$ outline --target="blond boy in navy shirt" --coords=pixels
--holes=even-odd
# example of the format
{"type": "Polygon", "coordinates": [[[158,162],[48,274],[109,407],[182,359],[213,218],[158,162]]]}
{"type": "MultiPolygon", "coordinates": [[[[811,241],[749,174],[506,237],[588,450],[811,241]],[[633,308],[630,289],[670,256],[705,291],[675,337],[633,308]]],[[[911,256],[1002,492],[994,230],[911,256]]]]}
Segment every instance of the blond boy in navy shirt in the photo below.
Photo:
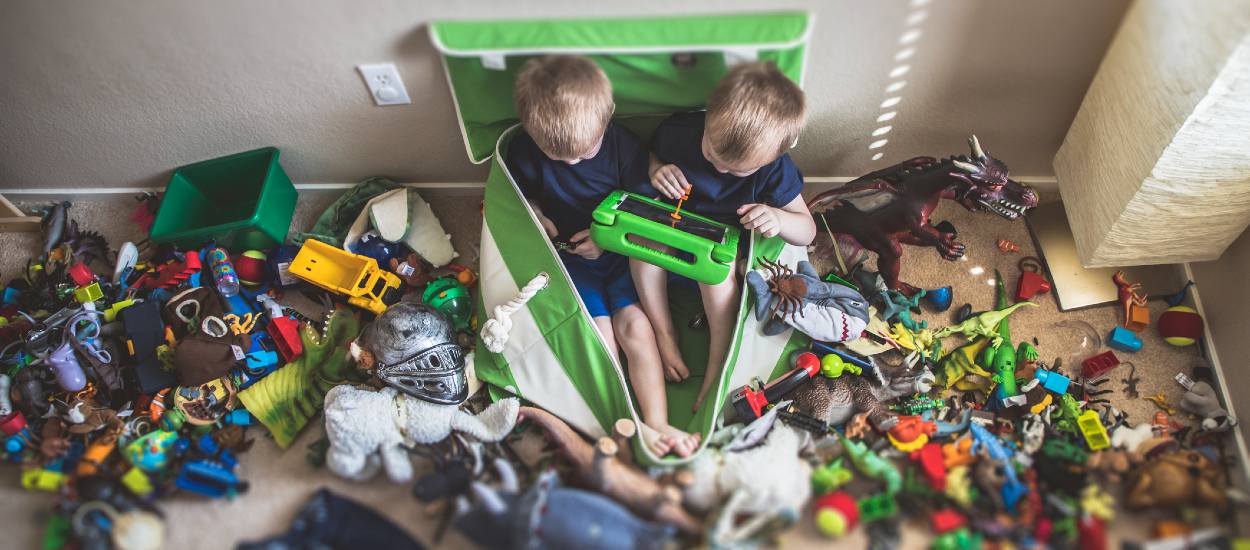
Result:
{"type": "MultiPolygon", "coordinates": [[[[678,113],[661,122],[653,137],[648,183],[628,187],[630,191],[653,196],[657,193],[674,200],[689,192],[685,209],[770,237],[779,236],[791,245],[806,246],[815,238],[816,226],[801,195],[804,180],[786,152],[796,141],[805,121],[804,93],[772,63],[749,63],[732,68],[709,95],[706,112],[678,113]]],[[[637,260],[629,261],[642,306],[654,327],[665,372],[674,372],[680,380],[690,375],[680,354],[668,304],[668,276],[662,268],[637,260]]],[[[710,333],[709,360],[694,408],[698,409],[718,377],[727,356],[737,314],[739,284],[735,275],[718,285],[699,284],[710,333]]]]}
{"type": "Polygon", "coordinates": [[[629,378],[642,413],[644,439],[654,454],[661,456],[672,452],[685,458],[697,448],[699,437],[674,428],[668,422],[665,378],[654,332],[645,312],[640,307],[626,258],[600,249],[589,236],[592,210],[613,190],[647,184],[648,153],[635,136],[610,120],[614,111],[611,84],[601,68],[587,58],[575,56],[549,56],[529,60],[516,77],[514,95],[517,111],[525,131],[512,139],[505,159],[510,171],[550,238],[560,245],[559,256],[609,350],[616,355],[619,346],[628,360],[629,378]]]}

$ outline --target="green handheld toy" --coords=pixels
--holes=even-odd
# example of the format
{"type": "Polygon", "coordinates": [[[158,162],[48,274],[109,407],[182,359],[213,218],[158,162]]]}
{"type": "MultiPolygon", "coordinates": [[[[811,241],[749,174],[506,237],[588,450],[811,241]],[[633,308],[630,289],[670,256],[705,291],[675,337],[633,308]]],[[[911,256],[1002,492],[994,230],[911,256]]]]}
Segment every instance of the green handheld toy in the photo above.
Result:
{"type": "Polygon", "coordinates": [[[736,228],[684,210],[679,215],[675,207],[643,196],[618,190],[609,195],[592,213],[593,222],[590,228],[590,237],[603,249],[653,264],[672,272],[706,284],[722,283],[731,273],[736,259],[740,230],[736,228]],[[629,234],[666,245],[677,251],[685,254],[685,258],[629,240],[629,234]]]}

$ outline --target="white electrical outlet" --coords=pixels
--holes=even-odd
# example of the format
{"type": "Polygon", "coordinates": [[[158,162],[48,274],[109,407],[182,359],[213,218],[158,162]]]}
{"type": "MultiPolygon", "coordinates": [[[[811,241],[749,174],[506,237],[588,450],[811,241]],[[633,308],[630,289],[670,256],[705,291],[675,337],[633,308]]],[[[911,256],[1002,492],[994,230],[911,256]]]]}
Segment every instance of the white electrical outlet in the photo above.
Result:
{"type": "Polygon", "coordinates": [[[376,105],[380,106],[410,104],[411,101],[397,69],[393,63],[359,65],[357,68],[364,80],[376,105]]]}

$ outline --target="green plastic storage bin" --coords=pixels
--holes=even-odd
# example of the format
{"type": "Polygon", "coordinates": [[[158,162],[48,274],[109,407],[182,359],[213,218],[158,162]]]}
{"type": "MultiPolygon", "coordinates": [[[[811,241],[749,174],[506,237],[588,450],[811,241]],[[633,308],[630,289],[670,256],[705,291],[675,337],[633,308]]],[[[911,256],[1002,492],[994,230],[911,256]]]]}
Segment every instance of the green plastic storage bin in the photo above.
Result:
{"type": "Polygon", "coordinates": [[[211,240],[231,250],[266,249],[284,241],[290,226],[297,199],[298,193],[278,161],[279,149],[267,147],[183,166],[175,170],[167,187],[150,234],[150,240],[157,243],[172,243],[183,249],[198,247],[211,240]]]}

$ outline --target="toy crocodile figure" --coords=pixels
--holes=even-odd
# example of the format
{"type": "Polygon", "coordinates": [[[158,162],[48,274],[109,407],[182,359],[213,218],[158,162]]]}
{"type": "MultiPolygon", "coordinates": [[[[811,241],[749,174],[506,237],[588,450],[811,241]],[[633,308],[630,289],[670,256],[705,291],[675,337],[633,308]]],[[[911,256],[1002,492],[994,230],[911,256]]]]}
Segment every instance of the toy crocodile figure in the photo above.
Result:
{"type": "Polygon", "coordinates": [[[341,308],[335,310],[329,317],[324,331],[320,333],[306,323],[299,331],[304,350],[302,355],[240,392],[238,396],[248,411],[269,429],[280,448],[287,448],[311,418],[321,411],[325,395],[333,386],[350,381],[362,381],[367,378],[355,366],[348,353],[347,346],[360,332],[360,324],[356,316],[341,308]]]}
{"type": "Polygon", "coordinates": [[[938,330],[934,335],[937,338],[943,338],[960,332],[970,339],[978,336],[990,338],[994,347],[999,347],[1004,340],[998,331],[999,323],[1006,319],[1010,314],[1023,307],[1037,307],[1036,303],[1025,301],[1013,305],[1001,310],[991,310],[969,318],[957,325],[948,326],[938,330]]]}
{"type": "Polygon", "coordinates": [[[1033,189],[1010,179],[1008,167],[985,152],[974,135],[969,141],[971,155],[945,158],[919,157],[867,174],[840,187],[816,196],[807,204],[816,218],[816,226],[838,235],[850,237],[855,243],[878,254],[877,266],[889,288],[912,295],[917,289],[898,280],[903,244],[935,247],[943,258],[954,261],[963,255],[966,246],[955,240],[955,231],[938,229],[928,221],[941,199],[955,200],[970,211],[992,212],[1010,220],[1019,219],[1026,210],[1037,205],[1039,199],[1033,189]]]}
{"type": "Polygon", "coordinates": [[[868,477],[885,483],[885,492],[890,495],[898,494],[902,487],[902,477],[894,463],[870,450],[866,444],[860,441],[855,441],[839,433],[839,438],[842,443],[844,451],[852,463],[859,472],[868,477]]]}

